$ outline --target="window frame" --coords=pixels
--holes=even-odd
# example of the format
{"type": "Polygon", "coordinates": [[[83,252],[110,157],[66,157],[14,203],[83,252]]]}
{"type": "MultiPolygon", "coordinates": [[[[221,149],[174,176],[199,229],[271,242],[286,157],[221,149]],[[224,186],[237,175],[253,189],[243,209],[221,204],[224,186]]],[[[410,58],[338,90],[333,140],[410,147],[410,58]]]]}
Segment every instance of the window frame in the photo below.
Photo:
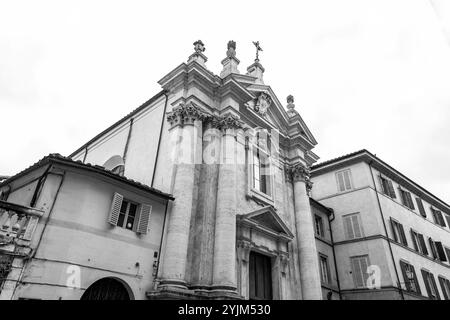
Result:
{"type": "Polygon", "coordinates": [[[359,239],[364,237],[364,232],[362,224],[362,220],[358,211],[357,213],[353,213],[344,215],[343,214],[342,219],[344,227],[344,232],[347,240],[359,239]],[[356,236],[356,234],[352,217],[356,216],[354,217],[356,217],[358,223],[360,236],[356,236]],[[348,227],[346,221],[349,217],[351,219],[350,220],[352,228],[353,237],[349,237],[349,232],[348,227]]]}
{"type": "MultiPolygon", "coordinates": [[[[365,255],[351,256],[350,259],[350,263],[352,271],[353,282],[356,289],[365,288],[367,288],[367,280],[369,276],[368,272],[367,274],[367,269],[365,271],[361,270],[361,275],[363,279],[363,286],[358,286],[356,279],[356,276],[354,268],[354,262],[353,264],[354,259],[360,259],[364,258],[366,261],[367,268],[372,264],[370,264],[370,262],[369,255],[367,254],[365,255]]],[[[361,267],[361,265],[359,261],[359,266],[361,267]]]]}
{"type": "Polygon", "coordinates": [[[404,282],[406,289],[406,291],[417,294],[421,295],[421,291],[417,275],[415,272],[415,269],[413,265],[406,261],[402,260],[400,260],[400,264],[402,272],[404,282]],[[415,290],[413,290],[411,285],[413,281],[413,283],[415,288],[415,290]],[[408,277],[408,271],[413,277],[413,278],[408,277]],[[405,269],[406,268],[410,269],[409,270],[405,269]]]}
{"type": "Polygon", "coordinates": [[[137,227],[139,223],[139,214],[141,204],[138,203],[127,198],[122,199],[122,205],[127,202],[126,211],[124,215],[124,219],[122,225],[119,224],[120,216],[121,214],[122,216],[121,208],[119,214],[118,222],[116,226],[128,230],[132,231],[136,231],[137,227]],[[132,204],[136,206],[136,208],[133,219],[133,224],[131,228],[131,229],[126,226],[128,220],[130,208],[132,204]]]}
{"type": "Polygon", "coordinates": [[[336,172],[335,175],[337,185],[338,193],[345,192],[347,192],[353,190],[353,181],[350,167],[345,169],[343,169],[336,172]],[[342,179],[344,190],[342,190],[340,181],[339,180],[339,176],[342,175],[342,179]],[[348,173],[347,177],[348,177],[349,188],[347,188],[347,185],[345,177],[345,173],[348,173]]]}
{"type": "Polygon", "coordinates": [[[331,283],[331,275],[329,261],[327,256],[321,253],[319,253],[319,267],[321,279],[321,283],[323,284],[330,285],[331,283]],[[326,272],[326,274],[324,274],[323,266],[325,266],[326,272]]]}
{"type": "Polygon", "coordinates": [[[320,215],[316,214],[314,214],[315,233],[318,236],[323,238],[324,236],[325,238],[325,233],[323,219],[320,215]],[[318,227],[317,229],[318,223],[317,225],[317,220],[319,220],[320,224],[319,231],[321,232],[318,232],[318,227]]]}
{"type": "Polygon", "coordinates": [[[421,271],[425,285],[428,296],[429,299],[434,300],[440,300],[440,297],[438,289],[435,280],[434,276],[432,273],[425,269],[421,269],[421,271]],[[434,291],[434,295],[433,293],[432,291],[434,291]],[[433,296],[430,295],[433,294],[433,296]]]}

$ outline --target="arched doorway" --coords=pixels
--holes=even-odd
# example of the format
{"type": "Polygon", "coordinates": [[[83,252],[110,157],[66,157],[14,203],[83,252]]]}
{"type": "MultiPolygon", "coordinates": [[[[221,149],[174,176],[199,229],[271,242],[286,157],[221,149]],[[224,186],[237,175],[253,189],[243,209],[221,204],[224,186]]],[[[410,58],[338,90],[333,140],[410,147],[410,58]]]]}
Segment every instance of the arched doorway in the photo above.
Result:
{"type": "Polygon", "coordinates": [[[123,283],[113,278],[103,278],[93,283],[84,293],[81,298],[81,300],[131,300],[130,295],[127,289],[123,283]]]}

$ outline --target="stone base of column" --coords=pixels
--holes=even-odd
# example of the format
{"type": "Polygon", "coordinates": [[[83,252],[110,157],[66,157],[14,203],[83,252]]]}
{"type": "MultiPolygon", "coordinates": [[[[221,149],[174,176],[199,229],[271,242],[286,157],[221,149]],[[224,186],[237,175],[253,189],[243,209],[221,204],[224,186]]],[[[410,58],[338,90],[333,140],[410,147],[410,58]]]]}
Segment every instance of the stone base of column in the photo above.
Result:
{"type": "Polygon", "coordinates": [[[147,298],[151,300],[179,300],[183,299],[194,300],[242,300],[245,298],[239,295],[236,291],[223,289],[209,288],[195,288],[186,289],[169,285],[164,286],[159,286],[156,291],[150,291],[146,293],[147,298]]]}

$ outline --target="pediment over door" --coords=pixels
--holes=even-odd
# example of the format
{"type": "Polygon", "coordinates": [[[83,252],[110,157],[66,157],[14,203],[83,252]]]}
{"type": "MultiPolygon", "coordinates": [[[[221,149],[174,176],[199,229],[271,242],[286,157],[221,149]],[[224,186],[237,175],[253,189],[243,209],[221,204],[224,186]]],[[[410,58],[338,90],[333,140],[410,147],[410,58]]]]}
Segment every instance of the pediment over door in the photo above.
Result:
{"type": "Polygon", "coordinates": [[[278,215],[275,210],[272,206],[268,206],[244,215],[237,215],[237,224],[241,226],[245,226],[249,228],[254,229],[275,238],[286,241],[289,241],[293,239],[294,235],[278,215]]]}

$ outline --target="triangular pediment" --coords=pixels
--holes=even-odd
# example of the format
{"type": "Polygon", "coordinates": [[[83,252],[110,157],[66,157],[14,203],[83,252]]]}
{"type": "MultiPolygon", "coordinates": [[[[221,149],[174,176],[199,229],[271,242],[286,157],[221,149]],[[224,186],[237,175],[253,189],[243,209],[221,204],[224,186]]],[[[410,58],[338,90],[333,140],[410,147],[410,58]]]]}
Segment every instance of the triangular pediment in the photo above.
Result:
{"type": "Polygon", "coordinates": [[[284,238],[286,240],[290,240],[293,238],[293,234],[276,212],[276,210],[272,206],[268,206],[255,211],[244,215],[238,216],[239,222],[245,224],[250,225],[254,228],[260,230],[278,237],[284,238]]]}

